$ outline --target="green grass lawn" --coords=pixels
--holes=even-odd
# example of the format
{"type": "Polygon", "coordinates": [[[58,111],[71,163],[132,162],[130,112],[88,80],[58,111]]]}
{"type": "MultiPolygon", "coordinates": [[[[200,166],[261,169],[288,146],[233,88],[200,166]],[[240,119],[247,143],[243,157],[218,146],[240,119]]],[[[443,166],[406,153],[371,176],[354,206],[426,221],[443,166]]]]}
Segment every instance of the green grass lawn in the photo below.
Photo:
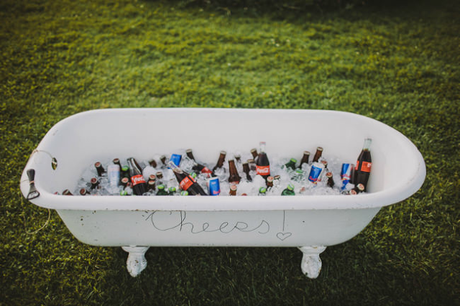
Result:
{"type": "Polygon", "coordinates": [[[455,1],[428,1],[389,5],[384,3],[335,9],[306,5],[299,1],[252,1],[249,5],[239,1],[189,1],[103,0],[85,1],[5,0],[0,3],[0,46],[1,210],[0,266],[2,271],[0,305],[460,305],[460,174],[460,5],[455,1]],[[131,278],[125,268],[127,254],[119,248],[102,248],[85,245],[75,239],[53,210],[47,224],[49,212],[27,202],[19,192],[19,179],[29,155],[50,128],[60,120],[81,111],[115,107],[214,107],[326,109],[354,112],[379,120],[397,129],[414,142],[426,160],[427,178],[421,190],[404,202],[383,208],[366,229],[347,243],[329,248],[322,254],[323,268],[318,280],[307,279],[300,271],[301,252],[294,248],[152,248],[147,252],[148,267],[138,278],[131,278]]]}

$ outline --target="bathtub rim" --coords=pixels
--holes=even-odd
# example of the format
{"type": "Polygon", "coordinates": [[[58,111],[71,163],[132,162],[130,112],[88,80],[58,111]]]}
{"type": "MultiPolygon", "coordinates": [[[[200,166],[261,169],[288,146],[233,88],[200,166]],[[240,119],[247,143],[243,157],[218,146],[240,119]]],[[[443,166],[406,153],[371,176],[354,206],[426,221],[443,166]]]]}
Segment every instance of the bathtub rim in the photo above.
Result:
{"type": "MultiPolygon", "coordinates": [[[[237,202],[235,198],[226,196],[188,197],[186,202],[180,197],[171,197],[158,200],[154,197],[127,197],[118,196],[96,197],[88,197],[82,202],[80,196],[64,196],[51,193],[40,187],[40,181],[36,180],[35,184],[40,193],[39,197],[29,201],[38,206],[51,209],[92,210],[173,210],[200,211],[229,211],[278,210],[304,210],[327,209],[352,209],[373,208],[386,206],[401,202],[415,193],[423,185],[426,174],[425,162],[421,154],[411,140],[397,130],[384,123],[372,118],[350,112],[330,110],[302,109],[255,109],[233,108],[228,109],[216,108],[115,108],[90,110],[75,114],[63,119],[53,126],[38,145],[36,150],[40,150],[50,139],[46,136],[55,132],[68,120],[73,120],[88,113],[103,112],[120,112],[146,110],[151,110],[163,112],[179,111],[196,112],[215,112],[219,111],[244,112],[276,112],[283,113],[296,112],[345,114],[349,116],[357,116],[391,130],[395,136],[403,139],[407,149],[411,151],[417,162],[417,169],[405,184],[380,191],[354,196],[330,195],[316,195],[289,197],[274,196],[264,197],[239,197],[237,202]]],[[[26,198],[28,190],[27,170],[33,168],[34,154],[31,155],[22,173],[20,184],[21,191],[26,198]]]]}

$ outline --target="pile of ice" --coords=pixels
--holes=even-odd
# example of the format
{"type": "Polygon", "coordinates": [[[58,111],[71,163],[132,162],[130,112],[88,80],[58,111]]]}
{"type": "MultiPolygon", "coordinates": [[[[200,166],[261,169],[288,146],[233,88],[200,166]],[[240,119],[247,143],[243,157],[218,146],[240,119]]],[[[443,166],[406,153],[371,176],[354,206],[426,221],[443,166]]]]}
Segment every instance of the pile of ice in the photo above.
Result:
{"type": "MultiPolygon", "coordinates": [[[[321,179],[314,183],[310,182],[308,178],[312,165],[304,163],[301,168],[302,174],[284,166],[290,161],[291,157],[281,157],[268,153],[270,164],[270,176],[280,176],[274,182],[274,186],[266,191],[266,196],[279,196],[289,184],[293,184],[295,194],[300,196],[315,195],[337,195],[346,194],[355,186],[350,183],[343,186],[341,172],[342,162],[338,158],[324,153],[319,161],[327,160],[327,168],[322,172],[321,179]],[[332,188],[327,185],[326,172],[332,172],[334,184],[332,188]]],[[[214,175],[219,178],[220,188],[220,196],[229,196],[230,189],[228,160],[234,159],[241,180],[237,186],[237,195],[258,196],[261,187],[266,187],[266,180],[256,173],[255,169],[251,169],[249,173],[251,181],[247,180],[246,175],[243,171],[243,162],[253,158],[250,153],[235,152],[235,155],[227,154],[223,167],[215,170],[214,175]],[[238,160],[233,157],[238,155],[242,158],[238,160]]],[[[126,188],[117,182],[110,182],[107,173],[108,166],[113,165],[113,158],[99,161],[107,172],[99,176],[93,163],[85,168],[75,189],[70,191],[75,195],[81,195],[79,190],[86,189],[90,195],[132,195],[133,191],[129,183],[126,188]],[[98,182],[97,188],[91,188],[91,181],[95,177],[98,182]]],[[[136,160],[142,169],[143,175],[146,183],[150,176],[162,172],[163,180],[156,180],[156,187],[162,182],[168,191],[173,186],[177,192],[173,195],[180,195],[179,183],[172,170],[167,167],[169,158],[164,165],[160,160],[160,154],[153,157],[156,162],[155,169],[151,164],[151,160],[136,160]]],[[[182,156],[179,167],[189,174],[194,172],[192,168],[194,164],[186,155],[186,150],[178,150],[174,153],[182,156]]],[[[205,191],[209,193],[208,181],[209,175],[197,173],[196,180],[205,191]]],[[[196,161],[210,169],[214,168],[215,164],[199,161],[196,161]]],[[[155,196],[157,192],[156,188],[143,195],[155,196]]],[[[122,166],[127,165],[126,158],[119,158],[122,166]]],[[[300,159],[296,165],[299,170],[300,159]]]]}

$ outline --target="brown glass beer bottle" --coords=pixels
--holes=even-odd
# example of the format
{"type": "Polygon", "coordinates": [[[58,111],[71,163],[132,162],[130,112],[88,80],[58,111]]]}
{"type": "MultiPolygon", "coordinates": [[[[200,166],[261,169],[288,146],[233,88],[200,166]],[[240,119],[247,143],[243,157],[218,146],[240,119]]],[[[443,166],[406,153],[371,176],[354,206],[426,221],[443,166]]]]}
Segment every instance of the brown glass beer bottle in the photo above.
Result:
{"type": "Polygon", "coordinates": [[[317,149],[313,159],[313,162],[318,162],[320,157],[322,156],[323,148],[321,147],[317,147],[317,149]]]}
{"type": "Polygon", "coordinates": [[[223,167],[223,166],[225,159],[226,155],[226,151],[221,151],[217,162],[215,166],[212,170],[212,172],[216,172],[214,171],[216,170],[223,167]]]}
{"type": "Polygon", "coordinates": [[[241,178],[238,173],[235,163],[234,159],[232,159],[228,161],[229,165],[229,173],[230,173],[228,181],[231,183],[239,184],[241,178]]]}

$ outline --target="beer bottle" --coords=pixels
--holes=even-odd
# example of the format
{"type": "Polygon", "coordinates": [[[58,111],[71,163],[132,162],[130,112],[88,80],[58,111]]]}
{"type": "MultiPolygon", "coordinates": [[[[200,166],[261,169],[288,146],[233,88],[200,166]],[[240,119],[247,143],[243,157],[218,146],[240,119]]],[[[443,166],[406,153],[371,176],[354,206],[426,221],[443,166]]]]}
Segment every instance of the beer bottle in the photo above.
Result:
{"type": "Polygon", "coordinates": [[[235,156],[234,156],[237,163],[241,164],[241,155],[239,154],[235,154],[235,156]]]}
{"type": "Polygon", "coordinates": [[[281,194],[283,196],[295,196],[294,187],[292,184],[289,184],[286,189],[283,190],[281,194]]]}
{"type": "Polygon", "coordinates": [[[129,178],[129,167],[126,165],[122,167],[121,170],[121,178],[125,178],[123,177],[129,178]]]}
{"type": "Polygon", "coordinates": [[[366,138],[364,141],[363,148],[357,160],[354,173],[354,177],[353,182],[355,185],[362,184],[364,185],[364,190],[366,190],[369,177],[371,169],[371,164],[372,166],[370,147],[372,140],[371,138],[366,138]]]}
{"type": "Polygon", "coordinates": [[[334,187],[334,183],[333,176],[332,172],[327,172],[326,174],[327,182],[327,186],[331,187],[332,188],[334,187]]]}
{"type": "Polygon", "coordinates": [[[164,184],[163,179],[163,173],[161,171],[157,171],[159,172],[156,172],[156,179],[157,185],[162,184],[164,184]]]}
{"type": "Polygon", "coordinates": [[[130,169],[130,175],[132,184],[133,192],[136,195],[142,195],[147,192],[147,184],[142,174],[142,170],[139,167],[136,161],[133,157],[127,159],[128,164],[130,169]]]}
{"type": "Polygon", "coordinates": [[[156,163],[155,159],[153,159],[149,161],[150,166],[154,167],[152,168],[157,168],[157,161],[156,163]]]}
{"type": "Polygon", "coordinates": [[[187,173],[170,161],[169,166],[173,171],[179,184],[181,189],[184,190],[188,191],[190,195],[207,195],[205,191],[203,189],[196,181],[196,180],[187,173]]]}
{"type": "Polygon", "coordinates": [[[155,191],[155,187],[156,183],[155,180],[149,180],[148,183],[148,191],[153,192],[155,191]]]}
{"type": "Polygon", "coordinates": [[[216,165],[212,170],[212,172],[214,172],[218,169],[222,168],[225,160],[226,155],[226,151],[221,151],[216,165]]]}
{"type": "Polygon", "coordinates": [[[258,196],[266,196],[267,189],[265,187],[261,187],[259,188],[259,192],[258,196]]]}
{"type": "Polygon", "coordinates": [[[250,182],[252,182],[252,179],[250,175],[250,171],[248,162],[244,162],[246,163],[243,163],[243,171],[246,175],[246,179],[250,182]]]}
{"type": "Polygon", "coordinates": [[[265,180],[269,175],[270,177],[270,165],[268,157],[266,153],[265,152],[265,147],[266,143],[264,142],[260,142],[260,151],[257,158],[256,163],[256,170],[257,174],[262,176],[265,180]]]}
{"type": "Polygon", "coordinates": [[[86,196],[84,195],[90,194],[86,188],[81,188],[79,191],[79,192],[81,196],[86,196]]]}
{"type": "Polygon", "coordinates": [[[187,155],[185,158],[192,162],[193,164],[192,170],[197,171],[195,172],[206,174],[207,177],[209,177],[212,175],[212,171],[204,165],[200,164],[195,160],[191,158],[187,155]]]}
{"type": "Polygon", "coordinates": [[[156,195],[161,196],[169,195],[170,194],[166,191],[165,186],[166,185],[161,184],[157,186],[157,191],[156,195]]]}
{"type": "Polygon", "coordinates": [[[120,162],[120,159],[118,158],[114,158],[112,162],[114,163],[112,164],[118,165],[120,168],[121,170],[122,166],[120,162]]]}
{"type": "Polygon", "coordinates": [[[230,188],[229,195],[232,196],[236,196],[237,189],[237,185],[232,184],[231,186],[230,184],[230,188]]]}
{"type": "Polygon", "coordinates": [[[192,160],[196,161],[193,154],[192,149],[187,149],[186,151],[186,155],[192,160]]]}
{"type": "Polygon", "coordinates": [[[254,159],[248,159],[247,162],[249,166],[249,169],[252,171],[256,171],[256,164],[254,159]]]}
{"type": "Polygon", "coordinates": [[[257,149],[255,148],[254,148],[250,150],[251,155],[252,154],[254,161],[257,159],[258,155],[257,149]]]}
{"type": "Polygon", "coordinates": [[[73,195],[70,191],[69,189],[65,189],[62,194],[62,195],[71,196],[73,195]]]}
{"type": "Polygon", "coordinates": [[[302,166],[304,163],[308,164],[309,162],[310,152],[308,151],[304,151],[303,156],[300,162],[299,168],[302,168],[302,166]]]}
{"type": "Polygon", "coordinates": [[[161,155],[160,158],[161,163],[163,164],[160,166],[164,168],[168,166],[167,165],[166,156],[165,155],[161,155]]]}
{"type": "Polygon", "coordinates": [[[169,190],[169,195],[172,196],[176,195],[176,187],[170,187],[169,190]]]}
{"type": "Polygon", "coordinates": [[[148,190],[153,192],[155,190],[156,182],[156,176],[153,174],[152,173],[149,177],[148,184],[148,190]]]}
{"type": "Polygon", "coordinates": [[[292,180],[299,182],[301,182],[303,180],[304,176],[304,171],[301,169],[297,169],[294,173],[292,177],[292,180]]]}
{"type": "Polygon", "coordinates": [[[232,159],[228,161],[229,165],[229,171],[230,173],[228,181],[231,183],[239,184],[241,178],[238,173],[235,163],[236,162],[232,159]]]}
{"type": "Polygon", "coordinates": [[[95,165],[96,171],[97,169],[98,176],[102,176],[105,172],[105,170],[100,162],[96,162],[95,165]]]}
{"type": "Polygon", "coordinates": [[[96,179],[98,178],[92,178],[90,182],[91,184],[91,190],[98,189],[100,188],[100,185],[98,180],[96,179]]]}
{"type": "Polygon", "coordinates": [[[288,169],[295,170],[296,168],[296,164],[297,160],[295,158],[291,158],[289,161],[289,162],[284,165],[286,169],[288,169]]]}
{"type": "Polygon", "coordinates": [[[267,190],[270,190],[274,185],[274,178],[273,176],[269,176],[267,179],[267,184],[266,182],[267,188],[267,190]]]}
{"type": "Polygon", "coordinates": [[[323,148],[321,147],[317,147],[317,149],[312,162],[318,162],[321,156],[322,156],[323,148]]]}
{"type": "Polygon", "coordinates": [[[324,166],[325,171],[328,172],[328,167],[327,169],[328,163],[327,161],[323,159],[321,162],[324,166]]]}
{"type": "Polygon", "coordinates": [[[359,193],[364,192],[365,188],[366,187],[362,184],[361,183],[357,184],[354,188],[350,190],[350,194],[353,195],[355,195],[359,193]]]}

